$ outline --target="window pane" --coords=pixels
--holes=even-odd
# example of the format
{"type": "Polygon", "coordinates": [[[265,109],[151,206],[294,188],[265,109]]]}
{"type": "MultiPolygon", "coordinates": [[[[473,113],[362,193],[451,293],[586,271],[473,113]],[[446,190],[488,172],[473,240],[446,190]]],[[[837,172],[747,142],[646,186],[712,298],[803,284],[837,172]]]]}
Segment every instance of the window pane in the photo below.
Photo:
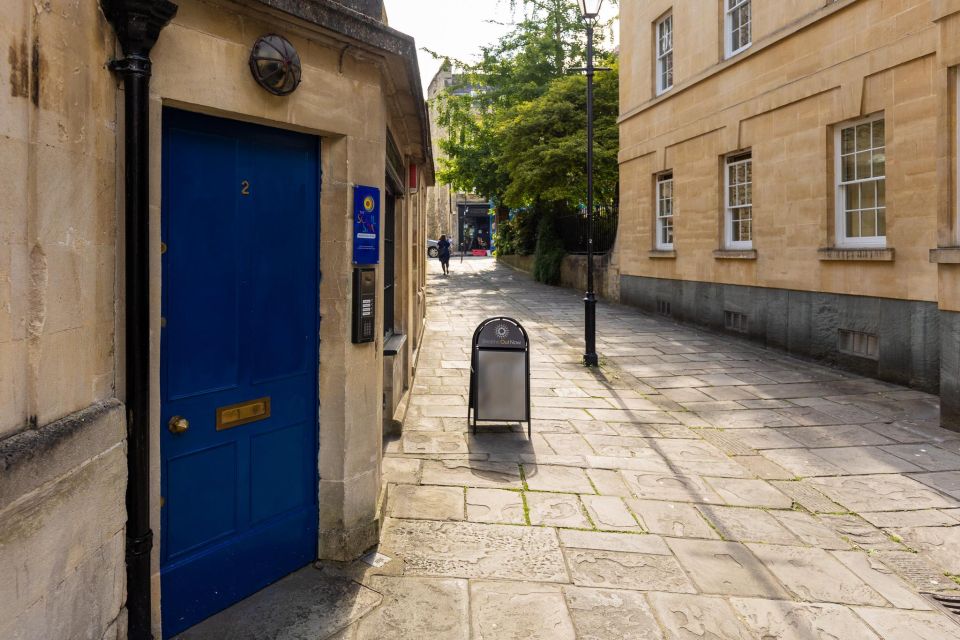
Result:
{"type": "Polygon", "coordinates": [[[871,126],[868,122],[867,124],[861,124],[856,126],[856,149],[859,151],[867,150],[871,148],[871,126]]]}
{"type": "Polygon", "coordinates": [[[877,183],[877,206],[881,207],[885,207],[885,180],[879,180],[877,183]]]}
{"type": "Polygon", "coordinates": [[[876,177],[885,175],[885,153],[875,151],[872,155],[872,165],[873,163],[872,175],[876,177]]]}
{"type": "Polygon", "coordinates": [[[841,136],[841,154],[849,154],[855,152],[854,143],[855,131],[853,127],[842,129],[841,136]]]}
{"type": "Polygon", "coordinates": [[[860,184],[860,209],[876,208],[876,187],[875,183],[871,182],[869,183],[860,184]]]}
{"type": "Polygon", "coordinates": [[[863,179],[871,177],[871,154],[868,150],[867,152],[861,152],[856,154],[856,179],[863,179]]]}
{"type": "Polygon", "coordinates": [[[854,180],[856,179],[855,172],[855,155],[850,155],[842,157],[842,175],[841,180],[845,182],[854,180]]]}
{"type": "Polygon", "coordinates": [[[877,236],[886,236],[885,208],[881,208],[877,210],[877,236]]]}
{"type": "Polygon", "coordinates": [[[743,224],[742,239],[744,241],[752,241],[752,219],[748,219],[741,224],[743,224]]]}
{"type": "Polygon", "coordinates": [[[849,185],[845,187],[846,199],[845,207],[847,211],[861,208],[860,207],[859,189],[858,185],[849,185]]]}
{"type": "Polygon", "coordinates": [[[861,235],[865,237],[869,237],[877,235],[876,220],[876,215],[874,211],[863,211],[861,218],[861,235]]]}
{"type": "Polygon", "coordinates": [[[855,211],[848,211],[846,215],[846,233],[847,237],[860,237],[859,226],[859,213],[855,211]]]}
{"type": "Polygon", "coordinates": [[[885,147],[885,120],[878,120],[872,123],[873,128],[872,132],[873,142],[873,147],[885,147]]]}

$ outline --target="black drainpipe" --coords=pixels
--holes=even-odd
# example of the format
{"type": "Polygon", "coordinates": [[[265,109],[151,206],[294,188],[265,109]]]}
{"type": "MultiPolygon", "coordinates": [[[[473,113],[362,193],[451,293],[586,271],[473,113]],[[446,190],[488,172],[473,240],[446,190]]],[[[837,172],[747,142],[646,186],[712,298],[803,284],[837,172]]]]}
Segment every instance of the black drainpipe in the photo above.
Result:
{"type": "Polygon", "coordinates": [[[108,67],[122,77],[124,82],[125,242],[125,356],[128,463],[126,546],[128,632],[129,640],[149,640],[153,638],[151,619],[151,554],[153,533],[150,528],[150,432],[150,322],[149,145],[149,83],[151,72],[150,51],[163,28],[176,14],[177,6],[167,0],[101,0],[104,14],[113,26],[123,51],[123,58],[111,61],[108,67]]]}

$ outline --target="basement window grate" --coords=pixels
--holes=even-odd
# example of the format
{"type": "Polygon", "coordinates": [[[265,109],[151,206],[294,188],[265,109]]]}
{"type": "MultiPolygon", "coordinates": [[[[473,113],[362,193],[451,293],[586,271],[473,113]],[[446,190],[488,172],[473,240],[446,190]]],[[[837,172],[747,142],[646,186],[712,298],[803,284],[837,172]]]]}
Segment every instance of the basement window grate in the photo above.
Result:
{"type": "Polygon", "coordinates": [[[739,312],[725,310],[724,313],[724,323],[725,329],[740,333],[747,333],[748,329],[748,319],[746,314],[739,312]]]}
{"type": "Polygon", "coordinates": [[[879,360],[879,340],[878,336],[864,332],[840,329],[838,335],[838,348],[841,353],[874,360],[879,360]]]}
{"type": "Polygon", "coordinates": [[[661,315],[668,316],[672,316],[671,309],[671,302],[661,299],[657,299],[656,304],[657,313],[661,315]]]}
{"type": "Polygon", "coordinates": [[[935,605],[936,608],[947,614],[949,618],[960,626],[960,595],[955,595],[943,593],[923,593],[926,599],[935,605]]]}

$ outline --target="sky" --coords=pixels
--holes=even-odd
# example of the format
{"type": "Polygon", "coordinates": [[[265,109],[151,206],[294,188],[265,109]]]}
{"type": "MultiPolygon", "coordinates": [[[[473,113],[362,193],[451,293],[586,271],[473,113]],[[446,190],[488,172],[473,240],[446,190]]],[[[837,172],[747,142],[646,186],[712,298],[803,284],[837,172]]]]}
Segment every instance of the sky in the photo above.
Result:
{"type": "MultiPolygon", "coordinates": [[[[450,57],[473,61],[481,46],[492,43],[509,30],[509,26],[491,23],[490,21],[511,22],[511,12],[507,0],[384,0],[390,27],[414,37],[418,48],[418,55],[424,92],[442,63],[423,50],[424,47],[450,57]]],[[[617,14],[617,9],[606,2],[603,6],[601,17],[607,19],[617,14]]]]}

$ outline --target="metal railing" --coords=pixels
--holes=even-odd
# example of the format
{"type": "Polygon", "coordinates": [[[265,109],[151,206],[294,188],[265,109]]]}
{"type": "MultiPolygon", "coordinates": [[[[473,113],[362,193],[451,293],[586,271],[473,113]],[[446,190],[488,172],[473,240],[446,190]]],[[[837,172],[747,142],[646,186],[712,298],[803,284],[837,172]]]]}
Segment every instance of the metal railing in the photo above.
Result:
{"type": "MultiPolygon", "coordinates": [[[[556,220],[556,229],[562,241],[567,252],[571,254],[588,254],[588,242],[590,234],[589,218],[585,209],[574,213],[559,216],[556,220]]],[[[594,218],[594,254],[605,254],[611,250],[616,239],[618,223],[618,208],[614,206],[597,206],[594,218]]]]}

